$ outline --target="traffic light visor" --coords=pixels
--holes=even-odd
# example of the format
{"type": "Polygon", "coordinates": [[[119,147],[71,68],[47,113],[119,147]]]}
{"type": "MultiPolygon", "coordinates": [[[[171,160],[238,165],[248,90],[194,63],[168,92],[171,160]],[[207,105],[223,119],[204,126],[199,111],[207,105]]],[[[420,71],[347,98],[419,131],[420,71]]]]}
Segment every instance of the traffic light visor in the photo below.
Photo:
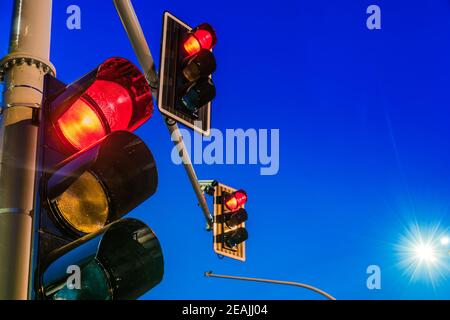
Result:
{"type": "Polygon", "coordinates": [[[215,45],[217,41],[216,34],[213,28],[208,24],[204,23],[199,26],[191,31],[191,32],[187,38],[184,42],[184,49],[189,56],[199,53],[202,49],[211,50],[215,45]]]}

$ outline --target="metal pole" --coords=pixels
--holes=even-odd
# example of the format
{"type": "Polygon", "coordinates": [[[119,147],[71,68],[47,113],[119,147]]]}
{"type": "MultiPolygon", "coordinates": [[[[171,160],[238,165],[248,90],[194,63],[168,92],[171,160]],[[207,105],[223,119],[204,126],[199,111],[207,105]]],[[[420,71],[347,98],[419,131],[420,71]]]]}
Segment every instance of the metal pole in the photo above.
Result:
{"type": "Polygon", "coordinates": [[[154,97],[155,96],[159,81],[155,67],[154,60],[134,9],[130,0],[113,0],[114,4],[124,27],[127,33],[138,60],[142,67],[150,86],[153,90],[154,97]]]}
{"type": "MultiPolygon", "coordinates": [[[[159,80],[156,72],[153,58],[140,24],[130,0],[113,0],[113,1],[139,61],[146,75],[147,80],[152,88],[152,93],[156,98],[159,80]]],[[[188,152],[186,148],[176,122],[166,118],[166,124],[176,147],[182,160],[185,169],[207,222],[208,228],[212,228],[212,217],[200,186],[188,152]]]]}
{"type": "Polygon", "coordinates": [[[23,300],[28,298],[28,292],[32,237],[34,185],[36,169],[37,144],[40,108],[42,99],[43,79],[45,74],[49,72],[55,73],[49,60],[52,0],[15,0],[9,48],[9,54],[0,61],[0,80],[5,81],[5,89],[3,93],[3,104],[0,111],[2,118],[0,129],[0,299],[6,299],[23,300]]]}
{"type": "Polygon", "coordinates": [[[197,177],[190,158],[184,143],[183,138],[175,121],[170,119],[166,119],[166,124],[169,130],[172,139],[176,147],[180,157],[182,159],[183,165],[196,195],[203,213],[207,222],[207,227],[208,229],[212,228],[213,222],[207,203],[197,177]]]}
{"type": "Polygon", "coordinates": [[[208,271],[210,272],[205,272],[205,276],[208,277],[237,280],[248,281],[267,283],[273,284],[286,285],[300,287],[313,291],[325,297],[330,300],[336,300],[334,297],[327,293],[313,286],[301,283],[289,281],[284,281],[267,279],[255,278],[243,277],[224,275],[213,274],[212,271],[208,271]]]}

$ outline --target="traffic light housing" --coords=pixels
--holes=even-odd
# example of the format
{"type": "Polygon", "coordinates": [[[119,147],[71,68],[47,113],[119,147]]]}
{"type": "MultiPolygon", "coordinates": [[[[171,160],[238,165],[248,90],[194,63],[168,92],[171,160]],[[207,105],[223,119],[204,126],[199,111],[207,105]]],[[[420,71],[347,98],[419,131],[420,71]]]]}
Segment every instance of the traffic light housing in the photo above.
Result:
{"type": "Polygon", "coordinates": [[[214,250],[217,254],[245,262],[246,256],[246,249],[245,242],[248,238],[248,233],[245,224],[248,218],[248,214],[244,206],[248,199],[247,194],[244,190],[238,190],[220,183],[217,183],[214,187],[214,219],[213,234],[214,250]]]}
{"type": "Polygon", "coordinates": [[[155,193],[158,182],[157,170],[154,158],[147,146],[134,134],[124,131],[117,131],[107,136],[91,147],[75,154],[52,167],[49,173],[43,176],[43,192],[45,196],[43,204],[54,219],[76,234],[84,234],[94,232],[126,214],[155,193]]]}
{"type": "Polygon", "coordinates": [[[79,239],[50,253],[43,262],[43,267],[38,280],[39,285],[37,289],[40,298],[50,300],[124,300],[135,299],[143,294],[159,283],[163,275],[163,262],[162,251],[158,240],[152,230],[140,221],[133,219],[121,219],[92,234],[79,239]],[[76,285],[68,280],[70,276],[67,271],[68,266],[78,266],[80,273],[80,283],[79,288],[70,288],[70,284],[76,285]]]}
{"type": "Polygon", "coordinates": [[[121,218],[155,193],[158,182],[156,163],[150,149],[132,131],[149,119],[153,111],[152,95],[144,76],[133,64],[122,58],[112,58],[70,85],[66,85],[50,75],[45,77],[43,112],[40,122],[38,192],[35,198],[36,217],[35,260],[33,287],[36,299],[135,299],[162,281],[164,270],[163,256],[161,246],[154,232],[141,221],[121,218]],[[68,282],[70,275],[66,270],[75,266],[81,273],[81,288],[70,288],[68,282]]]}
{"type": "Polygon", "coordinates": [[[211,101],[215,98],[216,90],[210,75],[216,70],[216,62],[212,50],[217,42],[216,33],[210,25],[204,23],[193,29],[188,25],[169,13],[165,11],[163,25],[162,46],[160,68],[160,82],[158,98],[158,106],[161,112],[168,117],[185,125],[205,135],[210,135],[211,101]]]}

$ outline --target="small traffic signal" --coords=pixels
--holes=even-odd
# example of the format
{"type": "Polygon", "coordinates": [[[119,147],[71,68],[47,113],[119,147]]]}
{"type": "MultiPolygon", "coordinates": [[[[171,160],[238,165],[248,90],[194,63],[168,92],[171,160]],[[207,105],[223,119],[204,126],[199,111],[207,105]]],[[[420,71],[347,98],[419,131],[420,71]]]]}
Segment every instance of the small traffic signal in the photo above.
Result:
{"type": "Polygon", "coordinates": [[[158,107],[163,114],[176,121],[180,122],[193,129],[205,135],[209,135],[210,128],[211,101],[216,97],[216,90],[210,75],[216,70],[216,62],[212,50],[217,42],[216,32],[209,24],[204,23],[193,29],[167,11],[164,15],[162,48],[160,68],[160,82],[158,102],[158,107]]]}
{"type": "Polygon", "coordinates": [[[162,281],[164,270],[162,250],[157,238],[151,229],[138,220],[121,218],[155,193],[158,185],[158,176],[155,160],[150,150],[141,139],[131,132],[151,117],[153,110],[152,94],[143,74],[130,62],[122,58],[111,58],[73,84],[68,86],[47,74],[45,80],[43,112],[40,129],[38,193],[36,197],[37,225],[34,283],[34,293],[37,299],[135,299],[162,281]],[[69,279],[71,274],[67,272],[71,267],[80,272],[80,287],[71,287],[69,279]]]}
{"type": "Polygon", "coordinates": [[[189,114],[192,114],[194,118],[197,117],[197,111],[215,98],[216,92],[215,87],[209,76],[216,70],[216,64],[215,59],[211,51],[213,47],[217,42],[215,32],[209,24],[203,24],[189,32],[184,36],[183,45],[184,50],[179,51],[178,58],[182,72],[181,82],[178,86],[176,95],[181,97],[182,107],[180,110],[185,111],[187,110],[189,114]]]}
{"type": "Polygon", "coordinates": [[[219,183],[214,188],[214,225],[213,229],[214,249],[217,254],[239,260],[244,261],[246,257],[245,246],[245,242],[248,238],[248,233],[245,224],[248,218],[248,214],[244,207],[248,199],[247,194],[244,190],[237,190],[223,184],[219,183]]]}

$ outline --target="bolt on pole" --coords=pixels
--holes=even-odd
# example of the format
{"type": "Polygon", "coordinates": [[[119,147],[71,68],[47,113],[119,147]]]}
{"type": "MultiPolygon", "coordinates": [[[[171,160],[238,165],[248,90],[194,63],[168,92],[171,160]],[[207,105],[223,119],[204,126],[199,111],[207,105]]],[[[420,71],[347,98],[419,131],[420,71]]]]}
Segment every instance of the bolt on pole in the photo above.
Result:
{"type": "MultiPolygon", "coordinates": [[[[158,76],[156,72],[153,58],[140,24],[130,0],[113,0],[114,4],[129,38],[140,64],[144,70],[147,80],[152,88],[152,92],[155,97],[157,96],[158,76]]],[[[176,147],[182,160],[184,167],[195,193],[206,220],[208,229],[212,228],[212,217],[199,183],[188,152],[186,148],[176,122],[166,118],[166,124],[176,147]]]]}
{"type": "Polygon", "coordinates": [[[0,141],[0,299],[25,300],[28,296],[33,226],[33,206],[39,122],[43,85],[45,74],[50,72],[54,74],[54,69],[49,60],[51,23],[52,0],[15,0],[9,47],[9,54],[0,61],[0,79],[5,83],[1,108],[0,141]]]}

